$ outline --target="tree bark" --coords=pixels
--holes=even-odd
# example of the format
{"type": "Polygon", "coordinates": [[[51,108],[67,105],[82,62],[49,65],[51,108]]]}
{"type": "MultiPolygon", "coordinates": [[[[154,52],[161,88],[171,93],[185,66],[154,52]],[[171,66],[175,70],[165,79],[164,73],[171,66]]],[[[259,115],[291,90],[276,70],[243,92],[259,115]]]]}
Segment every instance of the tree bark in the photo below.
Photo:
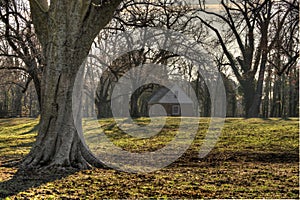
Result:
{"type": "Polygon", "coordinates": [[[240,82],[242,88],[243,96],[243,105],[246,119],[250,117],[250,110],[253,103],[255,92],[255,84],[253,79],[251,78],[247,79],[246,79],[240,82]]]}
{"type": "Polygon", "coordinates": [[[251,118],[259,117],[261,101],[262,99],[263,86],[264,80],[264,76],[266,67],[267,57],[268,51],[266,50],[263,54],[262,56],[260,68],[259,75],[257,83],[257,85],[253,101],[251,106],[249,110],[248,117],[253,117],[251,118]]]}
{"type": "Polygon", "coordinates": [[[270,98],[269,98],[271,93],[270,90],[272,86],[271,83],[271,77],[272,71],[269,66],[268,71],[268,73],[266,79],[266,81],[265,85],[266,83],[264,94],[263,108],[262,112],[263,114],[263,118],[269,118],[269,112],[270,102],[270,98]]]}
{"type": "Polygon", "coordinates": [[[102,1],[103,5],[98,5],[94,2],[88,1],[71,1],[64,0],[56,1],[52,1],[49,8],[46,0],[32,0],[30,3],[33,20],[38,37],[42,45],[46,61],[46,66],[43,72],[43,79],[41,97],[41,114],[40,127],[37,139],[29,154],[24,160],[21,166],[26,169],[50,167],[61,168],[69,167],[74,168],[84,169],[90,166],[103,166],[101,162],[96,159],[88,149],[80,137],[80,130],[76,129],[73,117],[72,102],[72,96],[73,92],[81,93],[73,90],[75,79],[81,65],[87,56],[91,45],[94,39],[101,29],[109,22],[116,8],[121,1],[102,1]]]}
{"type": "Polygon", "coordinates": [[[12,93],[13,91],[12,99],[13,97],[12,108],[12,117],[22,117],[22,95],[21,88],[19,86],[15,86],[17,87],[13,88],[12,93]]]}
{"type": "Polygon", "coordinates": [[[131,117],[136,118],[140,117],[140,115],[138,101],[141,94],[140,89],[137,89],[131,96],[130,107],[130,111],[131,117]]]}

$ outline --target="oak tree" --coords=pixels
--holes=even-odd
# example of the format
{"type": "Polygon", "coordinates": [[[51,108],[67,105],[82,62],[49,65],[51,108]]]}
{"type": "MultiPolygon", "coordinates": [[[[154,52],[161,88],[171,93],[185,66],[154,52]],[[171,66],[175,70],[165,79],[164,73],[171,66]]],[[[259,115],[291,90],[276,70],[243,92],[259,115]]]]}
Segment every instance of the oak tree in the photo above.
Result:
{"type": "Polygon", "coordinates": [[[103,29],[111,19],[121,0],[78,0],[74,1],[62,0],[30,0],[30,6],[32,19],[37,36],[42,47],[43,54],[45,58],[45,64],[41,86],[41,113],[40,126],[37,139],[30,152],[24,160],[21,166],[26,169],[39,168],[64,168],[69,167],[82,169],[87,168],[92,165],[97,166],[102,166],[101,162],[93,156],[80,138],[73,119],[72,102],[72,98],[73,88],[77,73],[87,56],[94,39],[102,28],[103,29]]]}

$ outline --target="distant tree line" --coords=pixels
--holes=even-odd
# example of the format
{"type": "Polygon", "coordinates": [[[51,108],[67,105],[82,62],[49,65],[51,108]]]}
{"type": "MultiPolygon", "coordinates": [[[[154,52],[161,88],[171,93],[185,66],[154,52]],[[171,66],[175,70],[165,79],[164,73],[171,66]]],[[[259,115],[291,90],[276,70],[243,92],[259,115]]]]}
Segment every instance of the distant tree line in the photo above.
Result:
{"type": "MultiPolygon", "coordinates": [[[[111,47],[103,47],[102,42],[112,36],[139,27],[154,27],[174,30],[184,34],[198,41],[214,58],[215,66],[222,75],[226,90],[227,100],[226,104],[228,117],[284,117],[299,117],[299,4],[297,0],[275,1],[271,0],[257,1],[232,0],[220,2],[219,10],[211,9],[210,4],[200,1],[198,6],[189,6],[183,2],[159,0],[160,1],[137,1],[125,0],[116,12],[112,21],[99,34],[95,40],[93,48],[105,51],[112,51],[111,47]]],[[[44,56],[34,30],[26,2],[18,1],[10,1],[10,3],[2,5],[0,12],[0,59],[0,117],[37,117],[40,112],[41,86],[43,80],[41,74],[45,65],[44,56]]],[[[98,85],[86,85],[85,89],[88,94],[92,87],[97,87],[96,97],[94,101],[88,98],[82,99],[85,103],[84,115],[89,116],[96,111],[98,118],[112,117],[110,105],[112,92],[117,81],[127,71],[142,64],[151,63],[164,64],[166,75],[169,79],[183,78],[190,82],[196,94],[199,106],[198,111],[201,116],[210,116],[210,109],[211,99],[203,78],[196,68],[187,61],[167,51],[147,48],[131,52],[117,59],[110,65],[103,69],[93,71],[100,61],[95,58],[88,58],[87,65],[91,66],[86,75],[98,80],[98,85]]],[[[154,84],[150,84],[142,86],[132,94],[124,94],[130,97],[130,112],[133,117],[148,116],[148,108],[147,103],[151,97],[161,86],[154,84]]]]}

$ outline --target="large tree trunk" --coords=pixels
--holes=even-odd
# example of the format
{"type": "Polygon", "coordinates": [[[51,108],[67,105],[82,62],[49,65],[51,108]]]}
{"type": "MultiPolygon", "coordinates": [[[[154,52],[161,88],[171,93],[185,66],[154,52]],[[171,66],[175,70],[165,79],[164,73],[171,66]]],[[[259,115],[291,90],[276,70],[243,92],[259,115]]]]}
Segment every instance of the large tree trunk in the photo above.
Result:
{"type": "Polygon", "coordinates": [[[47,68],[45,68],[42,90],[42,103],[40,127],[39,134],[36,142],[30,153],[23,163],[24,166],[31,167],[40,167],[44,165],[52,165],[65,167],[86,168],[88,167],[91,158],[82,156],[88,151],[81,140],[74,123],[72,105],[72,97],[74,84],[77,72],[86,55],[86,52],[71,52],[71,48],[65,45],[67,39],[63,37],[55,38],[57,46],[52,45],[48,48],[47,55],[47,68]],[[78,55],[76,56],[72,55],[73,53],[78,55]]]}
{"type": "Polygon", "coordinates": [[[272,98],[271,112],[270,117],[277,117],[281,116],[281,111],[280,107],[281,103],[281,93],[280,88],[281,90],[281,85],[280,76],[279,78],[276,74],[275,78],[274,85],[273,85],[272,98]]]}
{"type": "Polygon", "coordinates": [[[17,87],[13,88],[12,93],[13,91],[13,95],[12,98],[13,96],[12,109],[12,117],[22,117],[22,95],[23,97],[21,89],[19,86],[15,86],[17,87]]]}
{"type": "Polygon", "coordinates": [[[255,92],[255,84],[253,79],[248,79],[241,82],[241,84],[243,95],[243,105],[246,119],[250,117],[250,110],[253,103],[255,92]]]}
{"type": "Polygon", "coordinates": [[[299,95],[299,77],[296,75],[300,72],[298,72],[295,67],[295,69],[293,69],[289,75],[289,111],[289,117],[297,117],[298,115],[298,111],[297,113],[298,108],[298,104],[299,100],[298,101],[299,95]]]}
{"type": "Polygon", "coordinates": [[[270,113],[269,109],[270,105],[270,97],[271,93],[270,90],[272,86],[271,83],[271,77],[272,71],[270,67],[269,66],[268,73],[268,74],[266,78],[266,83],[264,84],[266,84],[265,88],[264,97],[262,114],[263,114],[263,118],[269,118],[269,113],[270,113]]]}
{"type": "Polygon", "coordinates": [[[41,114],[40,127],[37,139],[29,154],[22,163],[22,167],[27,168],[53,167],[58,168],[63,168],[67,167],[84,169],[91,165],[98,166],[102,166],[102,163],[96,159],[84,144],[79,135],[81,130],[76,129],[73,117],[72,100],[73,92],[80,95],[80,91],[73,91],[76,76],[80,67],[87,56],[91,45],[94,39],[101,29],[108,23],[120,1],[108,1],[103,5],[90,2],[59,0],[61,1],[52,1],[49,8],[47,1],[43,0],[30,0],[33,20],[38,36],[43,47],[43,50],[46,61],[46,66],[43,72],[43,79],[41,97],[41,114]]]}
{"type": "Polygon", "coordinates": [[[99,119],[104,118],[108,118],[112,117],[111,105],[111,101],[109,101],[105,99],[98,99],[95,103],[97,107],[97,118],[99,119]]]}
{"type": "MultiPolygon", "coordinates": [[[[33,70],[30,74],[31,78],[32,77],[35,88],[36,93],[38,100],[38,104],[40,111],[41,109],[41,82],[38,74],[36,70],[33,70]]],[[[35,69],[37,69],[36,67],[35,69]]]]}
{"type": "Polygon", "coordinates": [[[260,68],[259,75],[257,83],[257,85],[253,101],[248,113],[248,116],[246,117],[253,117],[251,118],[259,117],[261,101],[262,101],[262,97],[264,78],[265,71],[267,59],[267,51],[262,57],[262,61],[260,68]]]}
{"type": "Polygon", "coordinates": [[[141,94],[140,95],[140,91],[138,88],[131,96],[130,107],[130,111],[131,117],[136,118],[140,117],[140,115],[138,101],[141,94]]]}

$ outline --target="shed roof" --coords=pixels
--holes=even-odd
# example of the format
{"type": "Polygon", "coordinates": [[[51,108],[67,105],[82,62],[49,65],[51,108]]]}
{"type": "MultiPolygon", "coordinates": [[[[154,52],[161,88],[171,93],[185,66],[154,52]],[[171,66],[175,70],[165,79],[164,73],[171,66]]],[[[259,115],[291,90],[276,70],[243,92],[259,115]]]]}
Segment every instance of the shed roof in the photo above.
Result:
{"type": "Polygon", "coordinates": [[[189,104],[193,104],[193,102],[191,99],[179,86],[175,85],[171,88],[171,90],[165,87],[163,87],[153,94],[150,99],[148,103],[149,104],[157,104],[164,103],[175,104],[182,103],[189,104]]]}

